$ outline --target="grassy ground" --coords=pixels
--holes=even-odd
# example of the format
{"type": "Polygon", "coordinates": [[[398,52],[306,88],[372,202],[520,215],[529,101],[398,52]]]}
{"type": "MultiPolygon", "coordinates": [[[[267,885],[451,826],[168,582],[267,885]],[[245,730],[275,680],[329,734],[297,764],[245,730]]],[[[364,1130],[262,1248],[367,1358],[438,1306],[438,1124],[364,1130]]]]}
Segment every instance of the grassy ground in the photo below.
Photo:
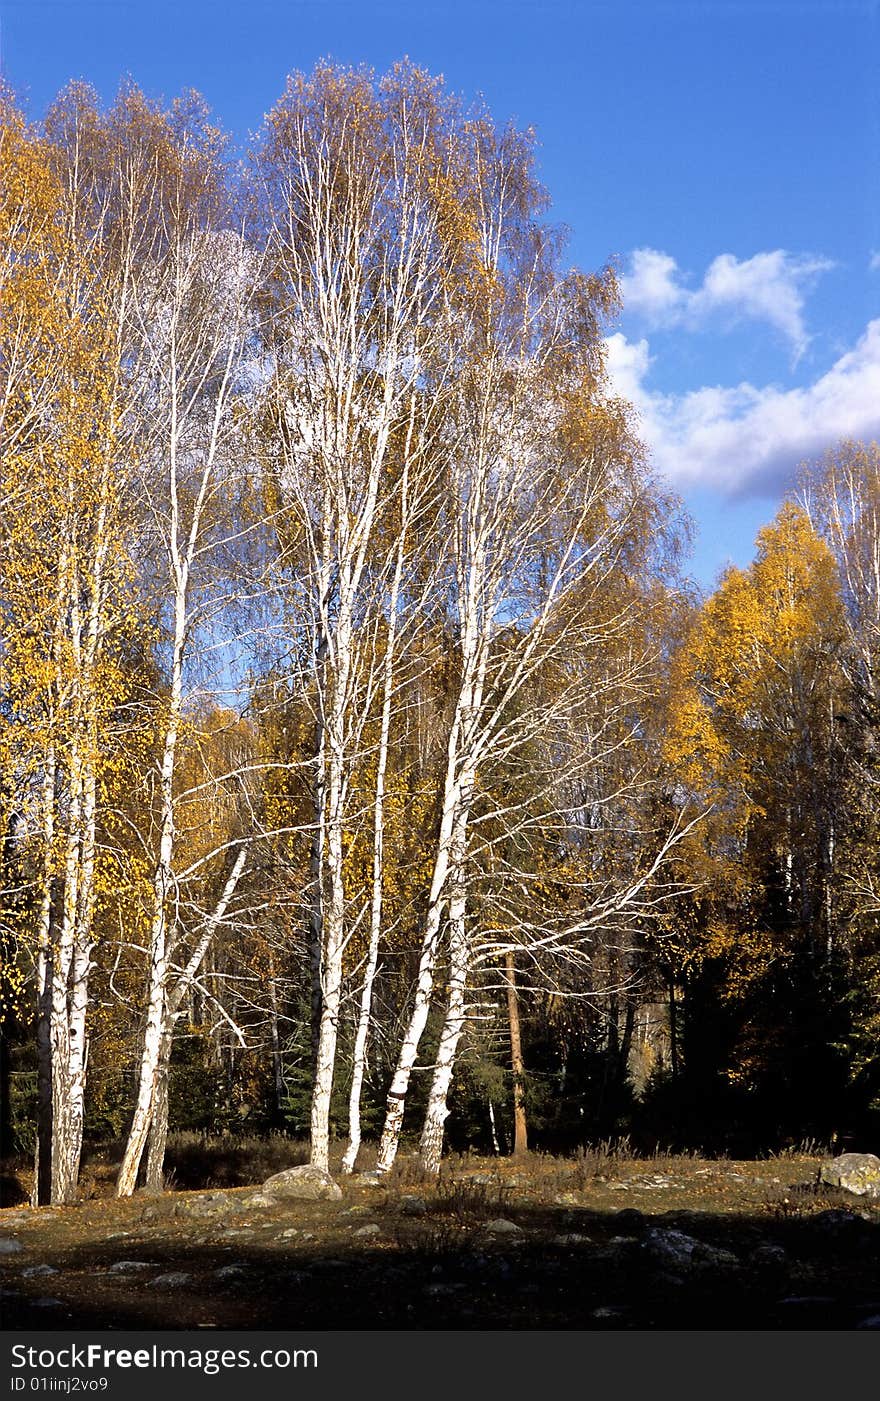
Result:
{"type": "Polygon", "coordinates": [[[169,1191],[119,1202],[112,1199],[113,1154],[94,1157],[85,1167],[81,1203],[61,1210],[10,1206],[0,1214],[0,1264],[6,1328],[186,1328],[843,1329],[880,1326],[880,1204],[817,1185],[819,1156],[804,1154],[749,1162],[663,1155],[643,1159],[606,1146],[567,1160],[534,1154],[523,1160],[458,1157],[446,1160],[439,1181],[426,1183],[406,1157],[379,1187],[356,1176],[341,1181],[341,1201],[253,1204],[250,1184],[305,1159],[304,1146],[286,1139],[215,1140],[180,1135],[169,1147],[169,1191]]]}

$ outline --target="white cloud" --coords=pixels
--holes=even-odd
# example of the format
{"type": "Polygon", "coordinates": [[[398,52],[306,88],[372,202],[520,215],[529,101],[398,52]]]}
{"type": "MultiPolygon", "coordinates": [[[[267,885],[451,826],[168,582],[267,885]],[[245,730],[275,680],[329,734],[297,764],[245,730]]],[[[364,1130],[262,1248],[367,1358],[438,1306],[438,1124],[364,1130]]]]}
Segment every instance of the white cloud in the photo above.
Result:
{"type": "Polygon", "coordinates": [[[880,252],[874,251],[871,255],[869,261],[869,271],[875,271],[880,270],[880,252]]]}
{"type": "Polygon", "coordinates": [[[880,438],[880,319],[870,322],[857,344],[809,386],[786,390],[773,385],[758,387],[746,382],[730,387],[705,387],[679,394],[664,394],[651,390],[646,383],[652,361],[647,340],[630,342],[619,331],[606,340],[609,373],[616,391],[636,407],[639,434],[650,449],[653,465],[681,488],[707,484],[733,495],[772,492],[786,486],[798,464],[819,455],[842,438],[880,438]]]}
{"type": "Polygon", "coordinates": [[[630,271],[619,280],[625,309],[636,311],[654,324],[673,322],[677,319],[689,295],[680,282],[678,266],[674,258],[650,247],[634,250],[630,258],[630,271]]]}
{"type": "Polygon", "coordinates": [[[699,287],[692,291],[686,286],[676,260],[666,253],[643,247],[631,254],[629,271],[620,279],[624,308],[643,317],[654,328],[682,325],[697,330],[720,314],[735,322],[745,318],[763,321],[777,329],[790,344],[797,359],[803,354],[809,341],[803,317],[804,299],[818,276],[835,265],[827,259],[806,255],[795,255],[780,249],[761,253],[742,261],[729,253],[720,254],[710,264],[699,287]]]}

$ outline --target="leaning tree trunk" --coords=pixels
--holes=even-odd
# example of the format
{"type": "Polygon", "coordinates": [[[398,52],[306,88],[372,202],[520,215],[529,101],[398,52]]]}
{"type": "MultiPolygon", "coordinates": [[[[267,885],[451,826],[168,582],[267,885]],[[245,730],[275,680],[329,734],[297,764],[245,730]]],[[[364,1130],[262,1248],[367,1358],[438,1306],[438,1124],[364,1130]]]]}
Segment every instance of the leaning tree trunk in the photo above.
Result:
{"type": "Polygon", "coordinates": [[[462,765],[459,759],[463,736],[472,742],[470,726],[481,702],[485,657],[479,658],[473,640],[473,626],[470,622],[465,639],[464,677],[448,739],[442,810],[414,1001],[391,1086],[388,1092],[386,1113],[377,1161],[378,1172],[389,1171],[395,1159],[403,1126],[406,1097],[421,1038],[427,1023],[434,986],[438,944],[442,912],[447,898],[447,887],[450,871],[463,868],[463,855],[458,861],[459,849],[463,852],[475,776],[473,764],[469,757],[462,765]]]}
{"type": "Polygon", "coordinates": [[[449,868],[453,828],[459,805],[459,788],[455,777],[458,727],[454,725],[450,736],[442,818],[435,859],[413,1005],[399,1053],[394,1076],[388,1092],[385,1119],[377,1157],[378,1172],[390,1171],[396,1156],[403,1124],[406,1097],[419,1046],[428,1018],[433,991],[439,934],[449,868]]]}
{"type": "Polygon", "coordinates": [[[164,1186],[164,1165],[169,1123],[169,1091],[170,1059],[173,1037],[173,1029],[169,1024],[163,1030],[160,1043],[148,1144],[145,1178],[145,1187],[149,1193],[160,1193],[164,1186]]]}
{"type": "Polygon", "coordinates": [[[470,948],[466,920],[466,904],[463,874],[459,874],[449,904],[449,927],[450,961],[446,1012],[438,1049],[419,1150],[420,1164],[426,1172],[436,1175],[440,1168],[446,1119],[449,1113],[448,1099],[460,1038],[465,1024],[466,1004],[466,987],[470,961],[470,948]]]}
{"type": "Polygon", "coordinates": [[[164,1018],[160,1037],[150,1118],[145,1185],[150,1192],[160,1193],[164,1184],[164,1163],[168,1132],[170,1064],[174,1031],[186,996],[198,975],[217,927],[224,918],[244,868],[247,852],[246,846],[241,847],[213,912],[209,917],[186,965],[173,982],[169,979],[166,988],[164,1018]]]}

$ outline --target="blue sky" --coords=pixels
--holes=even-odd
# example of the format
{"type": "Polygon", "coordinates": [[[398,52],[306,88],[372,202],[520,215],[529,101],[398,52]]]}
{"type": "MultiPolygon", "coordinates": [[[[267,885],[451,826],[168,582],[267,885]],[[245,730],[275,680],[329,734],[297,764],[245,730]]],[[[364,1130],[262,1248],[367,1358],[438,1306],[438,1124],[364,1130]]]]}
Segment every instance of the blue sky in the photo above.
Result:
{"type": "Polygon", "coordinates": [[[616,385],[634,404],[655,465],[679,490],[699,526],[691,569],[705,586],[728,561],[747,563],[757,528],[771,518],[797,467],[844,436],[880,438],[880,5],[842,0],[541,0],[241,0],[0,0],[3,71],[36,118],[68,78],[87,78],[108,101],[126,73],[153,95],[171,97],[185,85],[201,89],[226,128],[243,141],[278,97],[288,71],[310,68],[320,56],[384,69],[404,55],[445,77],[451,88],[469,97],[481,91],[496,117],[536,126],[542,175],[553,199],[553,215],[570,228],[569,260],[589,269],[615,258],[622,279],[625,312],[609,338],[609,363],[616,385]]]}

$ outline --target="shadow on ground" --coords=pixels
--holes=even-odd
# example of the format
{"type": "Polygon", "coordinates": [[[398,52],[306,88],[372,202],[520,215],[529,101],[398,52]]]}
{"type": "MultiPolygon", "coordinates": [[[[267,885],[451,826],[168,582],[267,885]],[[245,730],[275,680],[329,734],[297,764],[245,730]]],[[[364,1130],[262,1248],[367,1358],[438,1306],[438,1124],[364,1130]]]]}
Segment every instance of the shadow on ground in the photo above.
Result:
{"type": "Polygon", "coordinates": [[[230,1215],[177,1225],[180,1204],[170,1195],[151,1207],[130,1203],[130,1229],[51,1249],[44,1232],[4,1259],[3,1321],[6,1329],[505,1329],[832,1329],[880,1327],[880,1223],[836,1205],[812,1214],[618,1211],[509,1204],[499,1217],[454,1203],[412,1214],[412,1199],[342,1203],[297,1203],[270,1215],[251,1212],[248,1228],[229,1226],[230,1215]]]}

